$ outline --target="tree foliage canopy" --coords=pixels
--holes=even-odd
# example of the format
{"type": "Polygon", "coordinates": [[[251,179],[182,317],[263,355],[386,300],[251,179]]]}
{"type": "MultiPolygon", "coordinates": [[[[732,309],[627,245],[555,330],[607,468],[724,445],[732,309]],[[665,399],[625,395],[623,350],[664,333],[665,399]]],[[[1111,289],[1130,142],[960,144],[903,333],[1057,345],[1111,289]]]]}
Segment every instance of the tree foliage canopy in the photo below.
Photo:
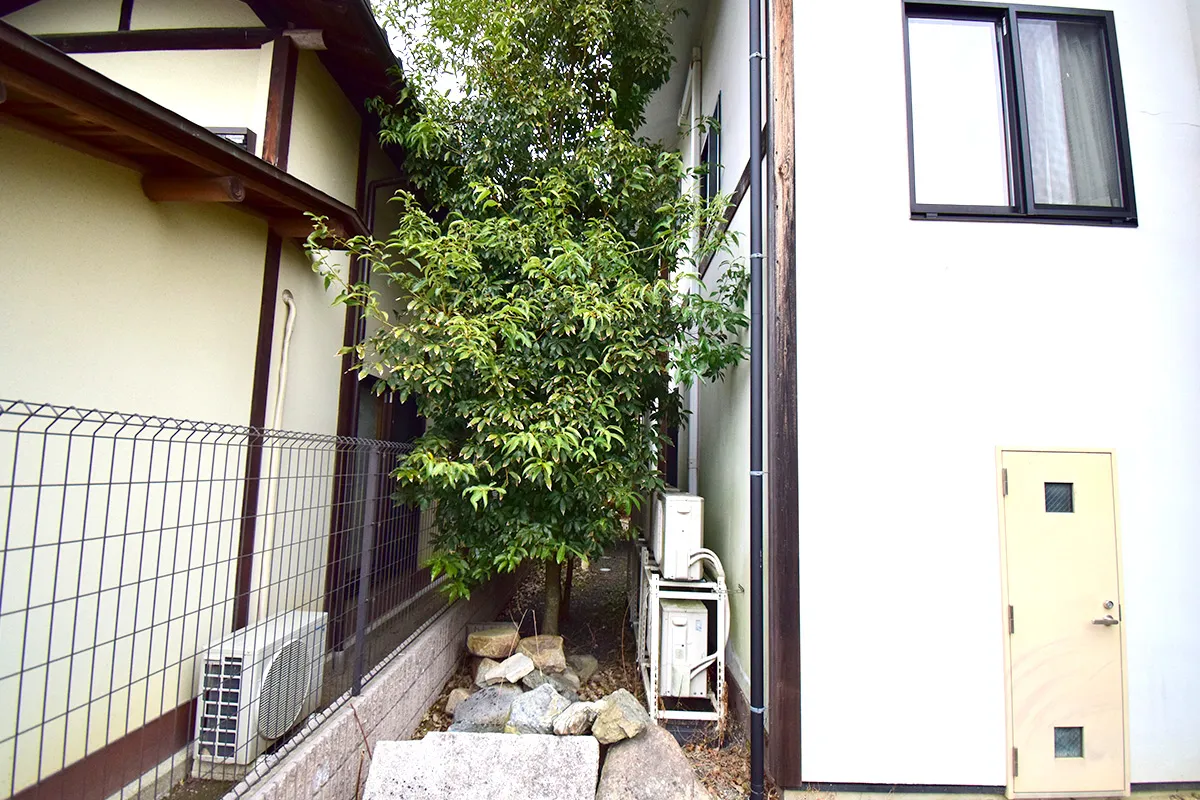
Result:
{"type": "MultiPolygon", "coordinates": [[[[650,0],[389,0],[376,8],[393,29],[424,32],[407,46],[405,95],[399,105],[373,104],[384,123],[380,138],[403,146],[413,191],[397,192],[400,223],[387,237],[350,239],[346,245],[375,275],[370,284],[343,285],[339,300],[359,307],[380,326],[357,350],[362,376],[376,375],[379,389],[415,399],[428,427],[396,474],[399,499],[436,507],[438,526],[433,572],[446,575],[451,596],[465,596],[474,585],[527,559],[591,558],[622,533],[622,521],[662,479],[657,469],[667,427],[681,422],[679,387],[699,378],[714,379],[743,358],[745,270],[730,264],[717,284],[699,292],[694,266],[704,255],[727,257],[730,242],[718,223],[725,201],[706,204],[682,188],[695,179],[676,154],[636,136],[647,101],[666,79],[671,61],[667,26],[674,13],[650,0]]],[[[319,221],[314,243],[330,235],[319,221]]],[[[328,285],[341,279],[321,265],[328,285]]]]}

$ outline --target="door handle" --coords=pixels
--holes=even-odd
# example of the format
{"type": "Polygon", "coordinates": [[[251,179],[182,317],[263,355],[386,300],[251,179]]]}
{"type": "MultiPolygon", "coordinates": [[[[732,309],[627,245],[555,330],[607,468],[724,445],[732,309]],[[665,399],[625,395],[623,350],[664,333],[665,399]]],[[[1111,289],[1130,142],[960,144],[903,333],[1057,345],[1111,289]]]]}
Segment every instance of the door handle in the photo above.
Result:
{"type": "Polygon", "coordinates": [[[1108,627],[1114,626],[1119,624],[1120,620],[1116,619],[1111,615],[1106,615],[1105,617],[1092,620],[1092,624],[1108,627]]]}

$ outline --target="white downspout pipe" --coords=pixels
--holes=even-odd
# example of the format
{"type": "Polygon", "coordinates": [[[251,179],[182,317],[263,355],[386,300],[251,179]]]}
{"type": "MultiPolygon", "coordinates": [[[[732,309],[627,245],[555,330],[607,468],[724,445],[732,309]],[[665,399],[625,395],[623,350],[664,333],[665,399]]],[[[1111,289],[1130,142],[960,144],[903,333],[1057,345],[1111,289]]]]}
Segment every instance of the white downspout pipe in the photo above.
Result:
{"type": "MultiPolygon", "coordinates": [[[[258,608],[256,622],[266,619],[269,608],[271,574],[274,550],[276,510],[278,499],[278,478],[280,455],[278,448],[272,448],[268,469],[268,497],[265,505],[267,512],[264,521],[264,535],[261,566],[259,573],[258,608]]],[[[287,386],[290,345],[296,321],[297,312],[293,294],[286,288],[282,293],[281,300],[286,309],[280,354],[275,401],[269,426],[269,430],[279,430],[282,426],[284,404],[287,386]]]]}

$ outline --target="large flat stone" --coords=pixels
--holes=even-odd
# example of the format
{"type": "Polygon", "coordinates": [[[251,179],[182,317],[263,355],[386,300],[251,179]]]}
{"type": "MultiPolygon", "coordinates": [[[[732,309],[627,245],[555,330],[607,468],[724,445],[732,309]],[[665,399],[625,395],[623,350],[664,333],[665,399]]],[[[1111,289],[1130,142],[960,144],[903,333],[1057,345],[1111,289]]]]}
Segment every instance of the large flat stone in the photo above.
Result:
{"type": "Polygon", "coordinates": [[[697,779],[689,761],[672,735],[663,728],[650,724],[639,736],[621,741],[611,746],[607,753],[595,800],[710,800],[710,796],[697,779]]]}
{"type": "Polygon", "coordinates": [[[567,667],[563,646],[563,640],[561,636],[544,634],[521,639],[517,647],[518,651],[529,656],[538,670],[548,673],[560,673],[567,667]]]}
{"type": "Polygon", "coordinates": [[[376,745],[362,800],[415,800],[453,798],[457,800],[594,800],[599,764],[599,745],[592,736],[563,737],[534,735],[430,733],[422,741],[380,742],[376,745]]]}
{"type": "Polygon", "coordinates": [[[467,643],[467,650],[474,655],[498,659],[505,659],[514,652],[520,640],[518,629],[515,623],[504,622],[502,623],[489,623],[471,627],[468,632],[467,643]]]}

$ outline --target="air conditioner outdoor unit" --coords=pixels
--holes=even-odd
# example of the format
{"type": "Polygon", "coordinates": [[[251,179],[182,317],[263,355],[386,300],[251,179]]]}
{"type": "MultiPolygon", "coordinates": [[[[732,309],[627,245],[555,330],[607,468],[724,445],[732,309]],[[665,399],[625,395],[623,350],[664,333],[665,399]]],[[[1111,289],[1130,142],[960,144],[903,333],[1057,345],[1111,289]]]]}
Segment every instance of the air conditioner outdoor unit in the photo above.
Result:
{"type": "Polygon", "coordinates": [[[662,697],[703,698],[708,696],[708,681],[707,666],[713,659],[708,657],[708,609],[702,601],[664,598],[661,602],[661,636],[659,682],[659,692],[662,697]]]}
{"type": "Polygon", "coordinates": [[[200,659],[196,670],[199,700],[193,773],[204,778],[237,779],[260,754],[306,716],[317,710],[323,678],[326,613],[293,611],[273,617],[234,634],[208,649],[200,659]]]}
{"type": "Polygon", "coordinates": [[[692,555],[703,548],[703,498],[697,495],[668,490],[656,493],[652,505],[649,545],[655,561],[658,565],[663,578],[669,580],[701,580],[703,573],[701,563],[688,564],[692,555]]]}

